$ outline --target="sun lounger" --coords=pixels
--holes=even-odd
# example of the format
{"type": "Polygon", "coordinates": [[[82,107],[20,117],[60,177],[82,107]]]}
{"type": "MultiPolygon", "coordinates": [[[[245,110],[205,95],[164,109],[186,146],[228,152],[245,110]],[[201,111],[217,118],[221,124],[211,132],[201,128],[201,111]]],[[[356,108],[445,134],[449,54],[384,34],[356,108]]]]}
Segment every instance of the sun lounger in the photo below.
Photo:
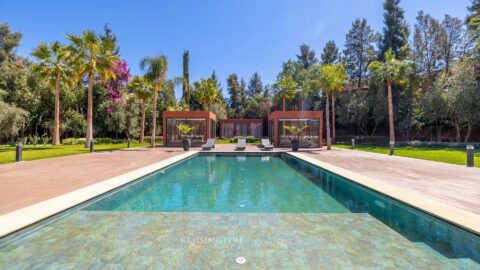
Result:
{"type": "Polygon", "coordinates": [[[212,150],[210,149],[214,148],[215,144],[215,139],[208,139],[206,143],[201,146],[203,150],[212,150]]]}
{"type": "Polygon", "coordinates": [[[236,147],[236,150],[241,151],[245,150],[246,146],[246,139],[238,139],[236,147]]]}
{"type": "Polygon", "coordinates": [[[269,139],[261,139],[261,147],[263,147],[265,151],[266,150],[271,150],[273,149],[273,145],[270,143],[269,139]]]}

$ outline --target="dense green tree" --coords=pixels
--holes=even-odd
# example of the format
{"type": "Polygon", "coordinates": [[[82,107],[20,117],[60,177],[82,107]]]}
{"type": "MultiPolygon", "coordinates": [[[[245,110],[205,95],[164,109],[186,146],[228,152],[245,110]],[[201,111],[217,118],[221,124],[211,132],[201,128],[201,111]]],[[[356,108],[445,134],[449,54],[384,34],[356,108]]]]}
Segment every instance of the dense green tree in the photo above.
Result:
{"type": "Polygon", "coordinates": [[[441,68],[441,42],[445,32],[443,28],[439,22],[428,14],[424,14],[423,11],[419,11],[414,28],[414,34],[413,45],[415,57],[420,72],[426,75],[427,86],[428,88],[433,80],[434,73],[441,68]]]}
{"type": "Polygon", "coordinates": [[[229,95],[228,106],[228,112],[229,118],[244,118],[244,103],[245,99],[244,94],[244,89],[242,89],[242,86],[238,79],[237,75],[233,73],[228,76],[227,81],[227,87],[229,95]]]}
{"type": "Polygon", "coordinates": [[[148,100],[151,99],[152,93],[152,86],[148,78],[139,76],[135,76],[129,84],[130,92],[134,93],[135,97],[140,101],[140,110],[141,118],[140,122],[139,141],[143,142],[144,138],[145,128],[145,118],[147,103],[148,100]]]}
{"type": "Polygon", "coordinates": [[[402,59],[406,57],[405,51],[408,44],[408,39],[409,33],[407,24],[404,18],[404,10],[400,6],[400,0],[385,0],[383,7],[385,11],[384,14],[384,25],[382,37],[379,44],[380,53],[379,54],[379,58],[383,61],[384,54],[391,48],[393,53],[398,59],[402,59]]]}
{"type": "Polygon", "coordinates": [[[441,24],[443,28],[443,34],[440,41],[440,53],[444,68],[448,72],[453,61],[463,59],[468,48],[468,42],[467,33],[462,21],[458,18],[447,15],[446,14],[441,24]]]}
{"type": "Polygon", "coordinates": [[[304,44],[303,43],[300,47],[300,53],[297,57],[297,61],[300,63],[303,68],[307,70],[308,69],[314,64],[318,63],[318,59],[316,57],[315,53],[308,45],[304,44]]]}
{"type": "Polygon", "coordinates": [[[20,131],[26,126],[28,117],[28,112],[14,105],[9,104],[2,101],[2,96],[8,94],[5,92],[0,90],[0,141],[8,140],[13,138],[17,136],[20,131]]]}
{"type": "Polygon", "coordinates": [[[469,13],[466,18],[466,21],[465,21],[470,31],[471,30],[475,30],[475,26],[471,25],[470,23],[473,18],[478,17],[480,16],[480,0],[471,0],[471,5],[467,7],[467,9],[469,12],[469,13]]]}
{"type": "Polygon", "coordinates": [[[211,107],[213,104],[221,102],[219,91],[218,87],[216,83],[212,78],[207,78],[209,79],[202,79],[194,84],[195,86],[195,93],[199,101],[203,106],[204,110],[209,111],[210,111],[211,107]]]}
{"type": "Polygon", "coordinates": [[[449,112],[455,123],[457,134],[457,141],[460,141],[460,126],[466,126],[467,130],[464,139],[465,143],[469,141],[474,126],[480,123],[480,84],[476,78],[476,73],[474,65],[469,61],[461,61],[463,62],[458,62],[454,65],[450,76],[448,76],[444,85],[446,98],[447,106],[449,112]]]}
{"type": "Polygon", "coordinates": [[[351,82],[357,85],[357,89],[361,89],[363,81],[364,81],[367,75],[367,68],[369,63],[375,60],[375,52],[374,43],[378,40],[377,36],[370,27],[365,19],[356,19],[352,25],[351,31],[347,32],[344,53],[345,66],[351,82]]]}
{"type": "Polygon", "coordinates": [[[190,97],[191,93],[190,92],[189,71],[189,59],[190,59],[188,50],[184,50],[182,60],[183,58],[183,71],[182,92],[182,99],[185,104],[187,104],[187,107],[191,106],[190,105],[190,97]]]}
{"type": "Polygon", "coordinates": [[[4,23],[0,23],[0,64],[6,60],[10,59],[13,60],[12,57],[14,55],[14,51],[18,46],[22,36],[23,35],[19,32],[11,32],[11,31],[8,24],[4,23]]]}
{"type": "Polygon", "coordinates": [[[333,64],[337,62],[339,58],[339,52],[337,47],[334,41],[332,40],[331,40],[326,43],[326,44],[321,55],[321,60],[322,64],[333,64]]]}
{"type": "Polygon", "coordinates": [[[84,31],[81,36],[73,35],[67,35],[67,37],[71,43],[69,49],[73,55],[73,60],[75,63],[75,73],[78,80],[82,80],[86,75],[88,79],[87,102],[87,117],[86,140],[86,148],[92,139],[93,141],[93,86],[95,76],[100,76],[102,79],[107,80],[115,77],[115,73],[111,69],[118,60],[117,56],[113,54],[116,47],[115,43],[110,39],[100,39],[93,31],[84,31]]]}
{"type": "Polygon", "coordinates": [[[247,92],[247,97],[251,99],[252,98],[257,95],[261,95],[263,91],[263,86],[260,75],[259,76],[258,72],[255,72],[249,81],[247,92]]]}
{"type": "Polygon", "coordinates": [[[141,71],[145,72],[145,76],[149,79],[153,86],[152,97],[152,109],[153,107],[152,116],[152,121],[151,144],[154,148],[156,142],[155,139],[156,135],[157,117],[157,105],[158,93],[165,90],[166,77],[168,69],[168,61],[167,57],[163,55],[161,55],[154,57],[146,57],[141,60],[140,65],[141,71]]]}

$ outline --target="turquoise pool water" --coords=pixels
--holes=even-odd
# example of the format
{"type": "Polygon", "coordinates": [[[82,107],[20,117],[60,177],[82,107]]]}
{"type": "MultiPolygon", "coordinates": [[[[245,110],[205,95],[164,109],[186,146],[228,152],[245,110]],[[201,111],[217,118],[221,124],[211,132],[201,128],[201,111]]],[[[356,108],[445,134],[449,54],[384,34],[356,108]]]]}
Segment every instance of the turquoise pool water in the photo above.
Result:
{"type": "Polygon", "coordinates": [[[224,269],[243,266],[247,268],[326,269],[480,269],[480,237],[326,171],[285,154],[256,155],[250,154],[200,154],[145,177],[85,204],[55,220],[0,240],[0,269],[59,268],[147,268],[224,269]],[[244,266],[236,262],[237,256],[244,256],[247,262],[244,266]]]}

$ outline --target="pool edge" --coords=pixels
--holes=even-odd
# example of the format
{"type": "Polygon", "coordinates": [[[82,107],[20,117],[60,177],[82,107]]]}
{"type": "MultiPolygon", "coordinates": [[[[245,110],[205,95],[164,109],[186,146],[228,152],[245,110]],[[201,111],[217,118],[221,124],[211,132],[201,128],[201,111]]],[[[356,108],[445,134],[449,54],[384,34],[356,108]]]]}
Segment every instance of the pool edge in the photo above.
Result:
{"type": "Polygon", "coordinates": [[[0,216],[0,239],[19,230],[29,226],[52,216],[75,206],[131,182],[146,175],[166,167],[197,154],[200,151],[190,151],[158,162],[102,181],[76,190],[20,209],[10,212],[0,216]]]}
{"type": "Polygon", "coordinates": [[[480,215],[475,214],[467,211],[435,200],[422,195],[418,193],[377,180],[350,171],[323,161],[318,160],[300,153],[288,152],[285,153],[303,161],[326,170],[343,177],[351,181],[371,189],[382,194],[392,198],[412,207],[448,222],[480,236],[480,215]]]}

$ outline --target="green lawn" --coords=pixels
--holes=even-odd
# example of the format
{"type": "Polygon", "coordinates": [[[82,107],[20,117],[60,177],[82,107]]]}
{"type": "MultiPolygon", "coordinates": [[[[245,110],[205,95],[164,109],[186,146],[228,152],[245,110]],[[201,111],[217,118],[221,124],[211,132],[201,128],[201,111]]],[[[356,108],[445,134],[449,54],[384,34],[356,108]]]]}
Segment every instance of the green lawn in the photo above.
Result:
{"type": "MultiPolygon", "coordinates": [[[[436,149],[428,148],[407,147],[395,148],[395,156],[400,156],[435,161],[456,164],[462,165],[466,165],[466,150],[452,149],[436,149]]],[[[389,147],[370,146],[356,145],[356,150],[378,153],[383,154],[389,154],[389,147]]],[[[477,150],[475,153],[475,167],[480,167],[480,152],[477,150]]],[[[335,147],[350,149],[351,147],[350,145],[342,144],[334,144],[335,147]]]]}
{"type": "MultiPolygon", "coordinates": [[[[84,153],[88,153],[89,149],[84,147],[84,145],[69,145],[53,146],[49,145],[45,146],[41,145],[33,146],[28,145],[23,148],[23,161],[58,157],[79,154],[84,153]]],[[[15,162],[15,147],[9,146],[0,146],[0,164],[15,162]]],[[[127,148],[127,144],[125,143],[123,144],[99,144],[95,145],[95,151],[107,151],[127,148]]],[[[147,146],[149,143],[132,143],[131,147],[147,146]]]]}

